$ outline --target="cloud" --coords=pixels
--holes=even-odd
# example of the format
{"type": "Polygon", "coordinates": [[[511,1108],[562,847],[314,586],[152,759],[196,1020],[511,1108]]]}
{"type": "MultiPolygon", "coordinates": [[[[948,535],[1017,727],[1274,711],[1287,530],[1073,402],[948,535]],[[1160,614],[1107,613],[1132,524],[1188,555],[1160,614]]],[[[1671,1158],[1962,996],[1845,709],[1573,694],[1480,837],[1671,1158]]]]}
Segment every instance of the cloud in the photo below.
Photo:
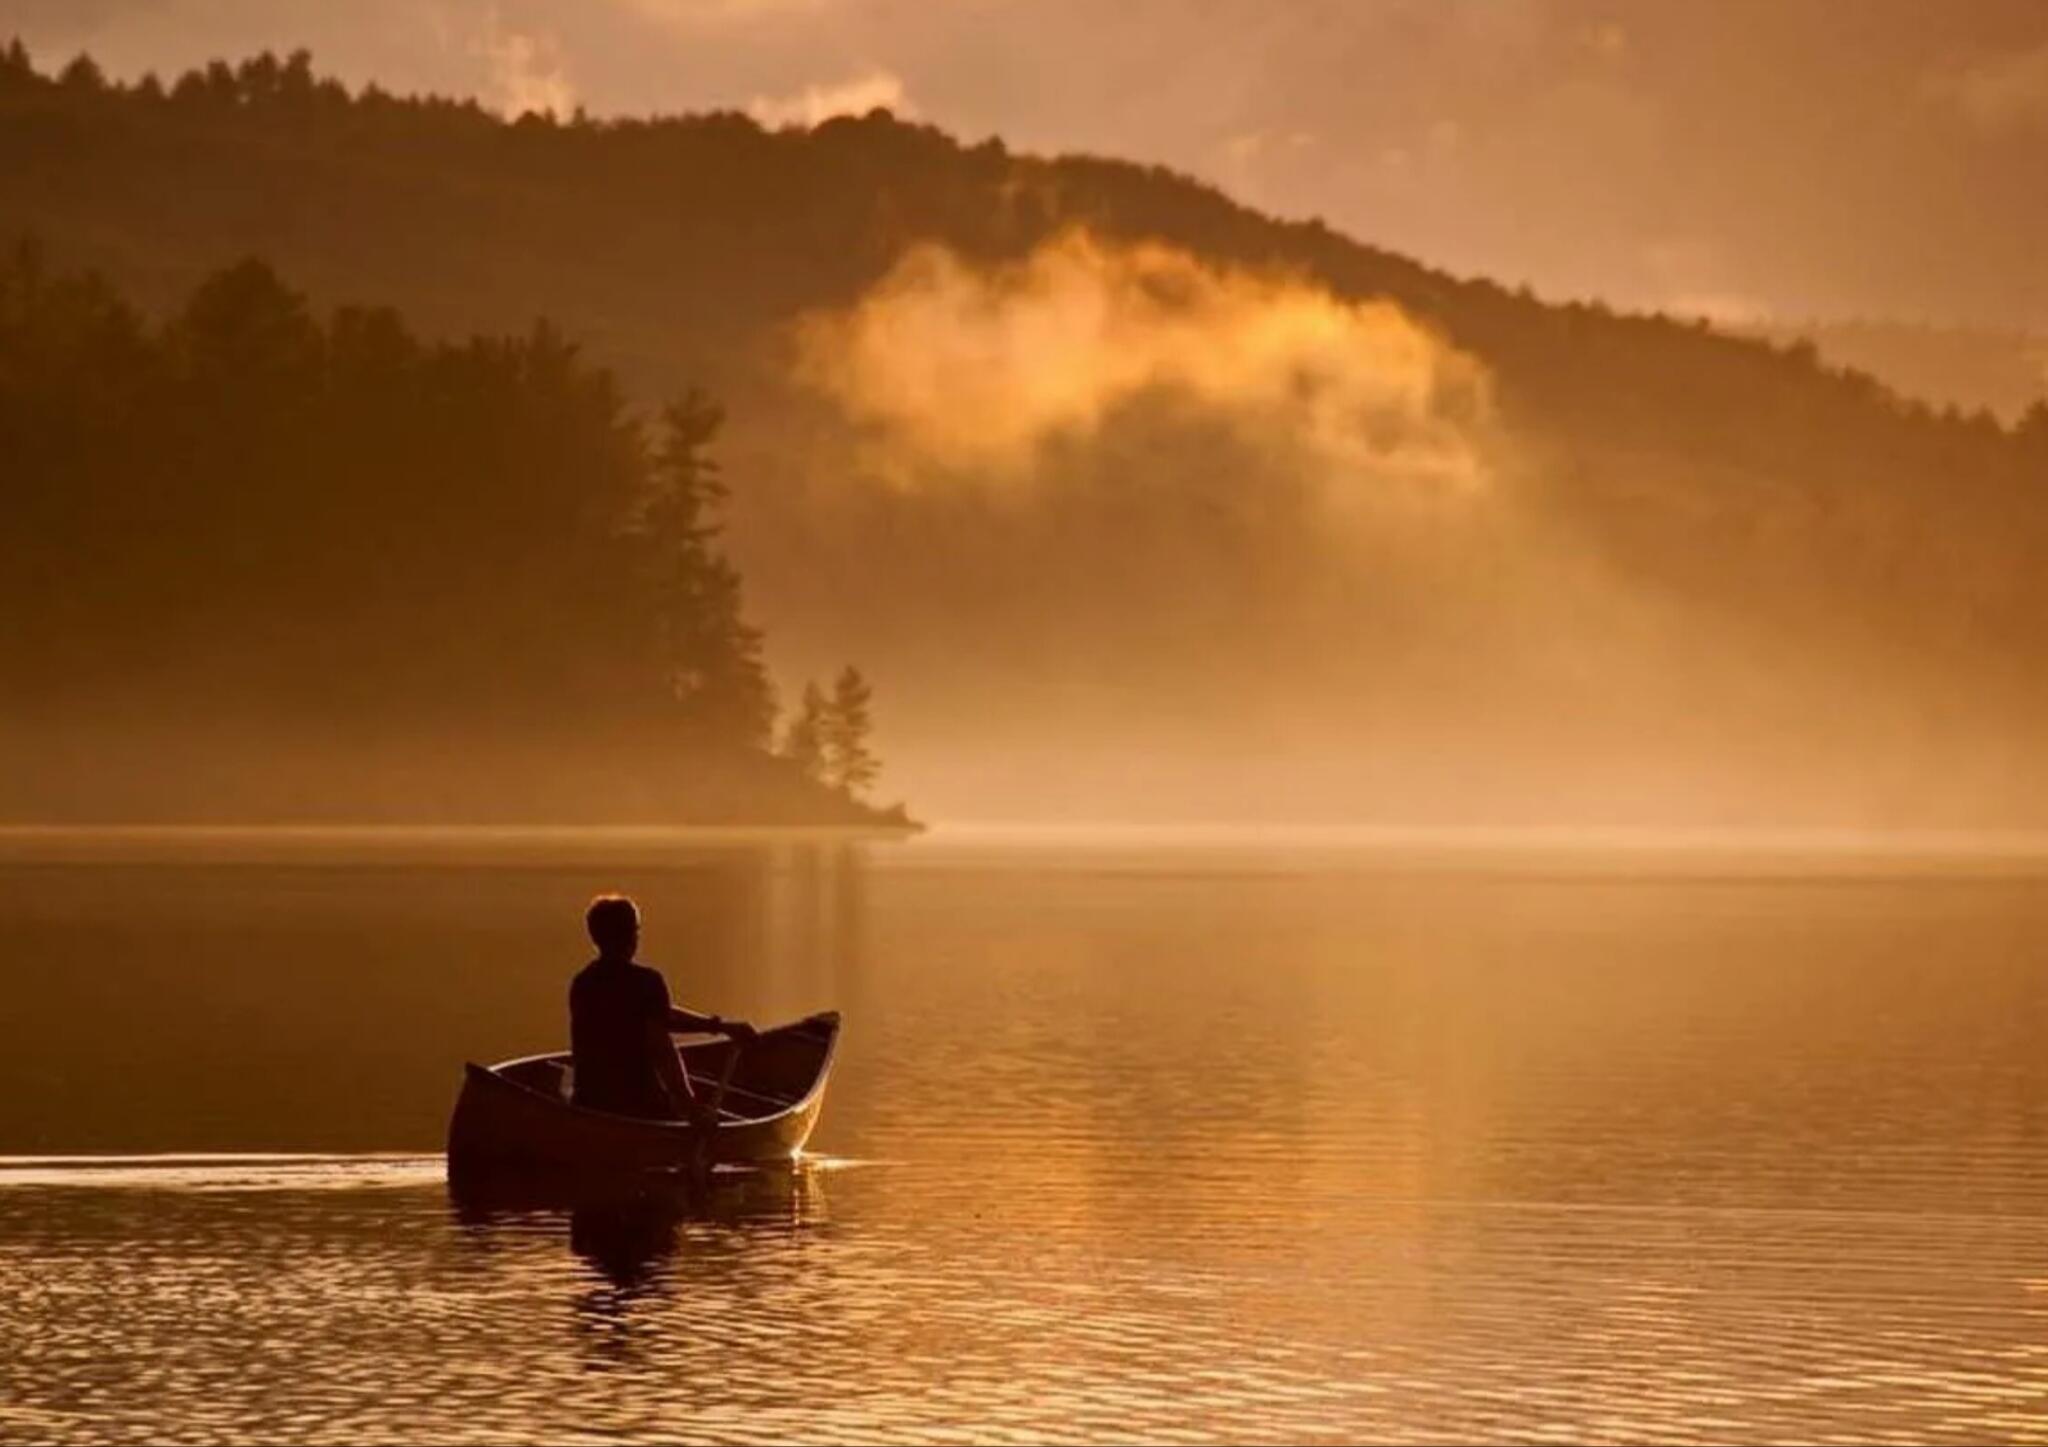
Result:
{"type": "Polygon", "coordinates": [[[1021,262],[979,266],[936,244],[916,247],[852,309],[809,317],[798,325],[799,376],[884,440],[902,478],[923,469],[1016,475],[1030,472],[1040,446],[1058,438],[1086,440],[1122,408],[1154,394],[1186,401],[1226,419],[1252,442],[1303,456],[1333,482],[1400,479],[1431,486],[1469,487],[1485,479],[1481,442],[1491,412],[1483,369],[1388,301],[1347,301],[1300,277],[1210,267],[1185,252],[1158,244],[1115,244],[1072,230],[1045,243],[1021,262]]]}
{"type": "Polygon", "coordinates": [[[1968,65],[1938,72],[1928,84],[1932,94],[1952,104],[1965,118],[1985,132],[1998,133],[2048,124],[2048,43],[2035,48],[1986,57],[1968,65]]]}
{"type": "Polygon", "coordinates": [[[506,28],[494,7],[489,17],[488,30],[474,48],[489,60],[491,69],[490,98],[505,115],[514,117],[527,112],[567,115],[575,108],[578,97],[567,76],[559,45],[553,36],[506,28]]]}
{"type": "Polygon", "coordinates": [[[776,128],[791,126],[811,128],[837,116],[861,116],[876,108],[887,109],[902,118],[918,115],[899,76],[877,68],[837,84],[809,85],[796,94],[780,97],[755,96],[748,106],[748,113],[765,127],[776,128]]]}

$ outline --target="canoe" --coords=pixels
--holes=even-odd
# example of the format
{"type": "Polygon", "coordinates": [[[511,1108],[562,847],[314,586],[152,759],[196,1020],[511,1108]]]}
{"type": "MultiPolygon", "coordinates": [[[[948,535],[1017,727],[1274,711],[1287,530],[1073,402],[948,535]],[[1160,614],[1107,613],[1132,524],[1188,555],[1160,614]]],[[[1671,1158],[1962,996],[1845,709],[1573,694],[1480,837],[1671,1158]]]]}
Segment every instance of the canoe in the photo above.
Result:
{"type": "Polygon", "coordinates": [[[694,1085],[713,1093],[732,1062],[715,1129],[591,1110],[570,1104],[571,1060],[567,1053],[528,1056],[487,1067],[470,1063],[449,1125],[448,1160],[450,1175],[558,1173],[601,1174],[673,1170],[707,1164],[787,1164],[799,1155],[818,1119],[839,1033],[839,1014],[827,1011],[762,1033],[742,1047],[721,1038],[685,1045],[679,1051],[694,1085]]]}

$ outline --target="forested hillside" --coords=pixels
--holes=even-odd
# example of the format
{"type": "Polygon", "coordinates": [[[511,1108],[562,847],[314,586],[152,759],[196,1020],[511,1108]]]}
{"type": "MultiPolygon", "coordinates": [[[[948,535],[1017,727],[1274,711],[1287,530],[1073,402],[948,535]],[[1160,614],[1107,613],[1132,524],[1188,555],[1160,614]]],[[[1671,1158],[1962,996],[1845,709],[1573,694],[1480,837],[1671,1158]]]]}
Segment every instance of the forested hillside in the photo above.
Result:
{"type": "Polygon", "coordinates": [[[341,309],[324,321],[262,264],[247,261],[208,279],[160,325],[150,325],[97,278],[54,271],[33,245],[0,259],[0,437],[8,526],[0,536],[0,685],[7,700],[0,817],[567,819],[738,822],[865,822],[869,812],[820,782],[831,759],[773,757],[774,696],[734,570],[719,546],[721,487],[710,451],[720,413],[696,393],[665,407],[651,427],[625,406],[615,382],[543,325],[521,337],[424,344],[389,310],[341,309]]]}
{"type": "Polygon", "coordinates": [[[1787,341],[1810,340],[1826,360],[1872,373],[1907,396],[1965,412],[1985,409],[2006,422],[2016,421],[2048,399],[2048,338],[2022,331],[1856,320],[1735,327],[1731,330],[1787,341]]]}
{"type": "MultiPolygon", "coordinates": [[[[469,103],[346,92],[297,55],[114,87],[87,61],[45,74],[17,50],[0,65],[0,226],[103,271],[161,316],[222,267],[259,255],[324,305],[391,306],[433,338],[519,330],[544,315],[645,404],[701,384],[730,405],[731,546],[789,679],[859,655],[885,680],[912,790],[949,808],[1331,813],[1348,817],[2003,822],[2048,818],[2041,638],[2048,619],[2048,408],[2007,427],[1914,404],[1815,355],[1663,318],[1620,316],[1447,276],[1319,226],[1265,218],[1182,176],[1110,160],[1021,156],[877,114],[772,134],[737,114],[601,122],[498,118],[469,103]]],[[[420,519],[491,518],[424,477],[409,495],[420,519]]],[[[504,526],[545,536],[553,521],[514,512],[504,526]]],[[[615,455],[601,425],[575,447],[615,455]]]]}

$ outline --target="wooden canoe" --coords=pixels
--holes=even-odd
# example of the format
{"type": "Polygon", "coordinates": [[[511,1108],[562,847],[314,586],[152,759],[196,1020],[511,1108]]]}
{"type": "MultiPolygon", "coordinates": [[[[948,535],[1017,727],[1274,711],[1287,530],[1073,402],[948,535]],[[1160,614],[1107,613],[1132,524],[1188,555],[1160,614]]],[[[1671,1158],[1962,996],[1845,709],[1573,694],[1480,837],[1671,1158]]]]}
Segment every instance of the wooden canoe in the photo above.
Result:
{"type": "Polygon", "coordinates": [[[799,1155],[819,1116],[839,1031],[839,1014],[827,1012],[765,1031],[743,1047],[719,1038],[686,1045],[679,1049],[693,1084],[714,1093],[732,1052],[737,1049],[716,1128],[708,1132],[688,1124],[643,1119],[582,1108],[570,1103],[571,1065],[568,1053],[528,1056],[488,1067],[470,1063],[449,1126],[448,1160],[451,1176],[538,1173],[613,1174],[690,1168],[701,1163],[786,1164],[799,1155]]]}

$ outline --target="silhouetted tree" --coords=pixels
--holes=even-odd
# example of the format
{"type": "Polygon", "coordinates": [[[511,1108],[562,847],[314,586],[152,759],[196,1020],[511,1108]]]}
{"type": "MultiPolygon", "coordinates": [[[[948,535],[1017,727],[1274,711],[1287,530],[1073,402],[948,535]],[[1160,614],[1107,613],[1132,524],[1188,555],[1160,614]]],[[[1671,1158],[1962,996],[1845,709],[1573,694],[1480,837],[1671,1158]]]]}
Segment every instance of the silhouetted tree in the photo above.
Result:
{"type": "Polygon", "coordinates": [[[879,773],[879,761],[870,749],[872,689],[856,668],[849,665],[837,676],[823,722],[824,776],[827,782],[855,797],[869,789],[879,773]]]}
{"type": "Polygon", "coordinates": [[[805,684],[798,709],[788,721],[779,750],[781,756],[797,766],[806,777],[820,781],[824,778],[826,737],[831,708],[824,694],[814,680],[805,684]]]}
{"type": "Polygon", "coordinates": [[[99,66],[89,55],[81,53],[66,65],[59,78],[59,83],[67,89],[90,93],[105,89],[105,78],[99,66]]]}
{"type": "Polygon", "coordinates": [[[720,547],[721,483],[709,451],[720,412],[696,393],[665,409],[652,430],[636,423],[611,379],[543,324],[524,338],[424,344],[391,311],[344,308],[324,322],[265,264],[247,260],[209,277],[153,331],[97,278],[52,272],[39,245],[24,240],[0,258],[0,447],[8,522],[0,537],[0,694],[53,700],[117,686],[140,661],[175,670],[193,699],[320,713],[492,712],[518,719],[663,719],[691,742],[741,750],[766,745],[774,710],[758,631],[743,618],[741,578],[720,547]]]}
{"type": "Polygon", "coordinates": [[[2048,459],[2048,399],[2035,402],[2023,413],[2015,427],[2015,434],[2021,445],[2029,450],[2037,460],[2048,459]]]}
{"type": "Polygon", "coordinates": [[[773,692],[762,659],[762,634],[744,620],[740,576],[719,547],[720,509],[727,494],[708,449],[723,421],[722,410],[700,393],[693,392],[663,408],[653,455],[650,482],[635,525],[647,551],[653,617],[659,633],[660,656],[675,696],[693,722],[713,737],[755,748],[766,745],[774,714],[773,692]]]}

